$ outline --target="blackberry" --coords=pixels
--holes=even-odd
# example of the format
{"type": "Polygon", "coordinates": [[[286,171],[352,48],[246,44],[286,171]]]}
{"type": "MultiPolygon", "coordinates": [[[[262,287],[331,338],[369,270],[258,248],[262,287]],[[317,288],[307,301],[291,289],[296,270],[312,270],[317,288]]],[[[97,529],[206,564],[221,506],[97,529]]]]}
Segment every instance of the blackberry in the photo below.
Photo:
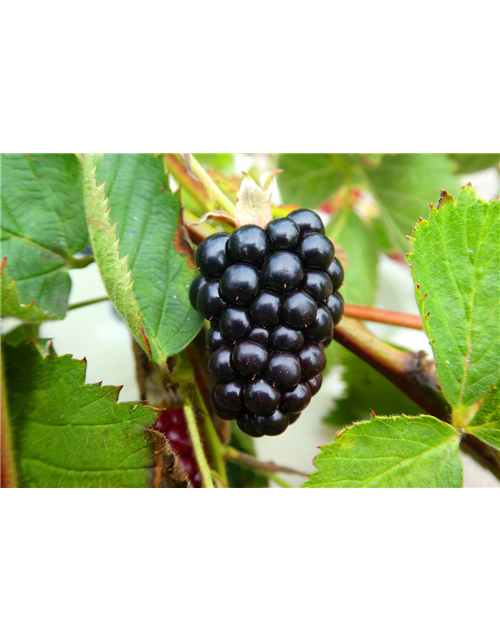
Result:
{"type": "Polygon", "coordinates": [[[332,339],[334,328],[334,322],[330,312],[324,305],[318,305],[316,320],[305,329],[304,334],[306,339],[310,341],[312,340],[318,342],[324,342],[332,339]]]}
{"type": "Polygon", "coordinates": [[[287,414],[278,409],[269,416],[263,415],[256,415],[251,422],[255,430],[258,434],[272,436],[279,435],[285,431],[289,424],[289,418],[287,414]]]}
{"type": "Polygon", "coordinates": [[[198,294],[201,288],[207,281],[205,277],[200,274],[195,278],[191,284],[189,292],[189,299],[192,306],[197,310],[197,300],[198,294]]]}
{"type": "Polygon", "coordinates": [[[323,378],[322,374],[320,374],[316,376],[311,378],[307,381],[307,384],[313,396],[319,391],[322,385],[323,378]]]}
{"type": "Polygon", "coordinates": [[[289,252],[281,251],[271,255],[267,260],[262,273],[262,284],[274,291],[281,293],[288,289],[288,292],[301,282],[303,278],[303,270],[301,260],[294,254],[289,252]]]}
{"type": "Polygon", "coordinates": [[[302,374],[302,377],[307,380],[321,373],[326,365],[326,357],[323,349],[316,342],[306,342],[298,354],[298,358],[300,362],[302,374]]]}
{"type": "Polygon", "coordinates": [[[326,305],[332,316],[333,321],[335,325],[339,323],[343,316],[344,302],[343,296],[337,291],[328,297],[326,301],[326,305]]]}
{"type": "Polygon", "coordinates": [[[228,255],[233,263],[245,262],[257,265],[261,264],[267,255],[268,241],[265,231],[255,225],[245,225],[235,230],[228,241],[228,255]]]}
{"type": "Polygon", "coordinates": [[[236,264],[227,268],[222,277],[219,284],[221,294],[228,303],[238,305],[247,305],[255,296],[259,291],[259,273],[257,269],[251,265],[241,264],[236,264]]]}
{"type": "Polygon", "coordinates": [[[305,382],[299,382],[294,389],[282,393],[281,398],[281,405],[286,412],[291,413],[300,413],[306,408],[310,401],[312,396],[311,390],[305,382]]]}
{"type": "Polygon", "coordinates": [[[278,351],[289,351],[294,352],[299,350],[302,346],[304,342],[304,336],[302,332],[285,325],[280,325],[275,328],[271,335],[271,348],[278,351]]]}
{"type": "Polygon", "coordinates": [[[288,390],[294,388],[299,382],[301,378],[301,364],[298,357],[294,354],[283,352],[274,352],[271,356],[266,371],[266,377],[277,384],[278,388],[282,390],[288,390]]]}
{"type": "Polygon", "coordinates": [[[334,327],[342,317],[344,301],[338,290],[343,282],[344,272],[341,264],[334,256],[334,247],[327,237],[320,217],[312,211],[300,209],[283,218],[270,221],[264,230],[255,225],[243,225],[230,234],[214,234],[203,241],[196,250],[196,263],[200,273],[193,282],[189,291],[191,304],[212,324],[205,337],[210,355],[209,369],[218,382],[212,392],[212,404],[217,414],[224,419],[236,419],[241,430],[254,437],[278,435],[296,420],[320,388],[326,360],[324,349],[333,338],[334,327]]]}
{"type": "Polygon", "coordinates": [[[221,297],[219,291],[219,282],[216,280],[212,280],[204,283],[200,289],[197,298],[197,310],[205,317],[210,320],[218,318],[227,306],[227,304],[221,297]]]}
{"type": "Polygon", "coordinates": [[[195,256],[196,265],[201,274],[207,278],[214,278],[220,276],[230,263],[226,250],[226,246],[230,237],[228,234],[216,233],[204,239],[198,247],[195,256]]]}
{"type": "Polygon", "coordinates": [[[308,294],[301,291],[294,291],[286,296],[283,305],[283,319],[290,325],[296,328],[305,328],[316,320],[317,310],[317,304],[308,294]]]}
{"type": "Polygon", "coordinates": [[[213,326],[207,331],[206,340],[207,350],[211,353],[230,343],[221,333],[219,329],[218,325],[213,326]]]}
{"type": "Polygon", "coordinates": [[[213,397],[217,405],[230,412],[238,412],[242,407],[242,403],[243,381],[238,379],[229,382],[219,383],[215,388],[213,397]]]}
{"type": "Polygon", "coordinates": [[[208,365],[210,372],[219,380],[224,382],[231,380],[235,377],[236,373],[231,365],[232,347],[230,346],[224,346],[211,354],[208,365]]]}
{"type": "Polygon", "coordinates": [[[315,212],[304,209],[299,209],[289,214],[287,219],[292,219],[299,228],[301,235],[305,235],[306,233],[313,232],[324,234],[325,230],[322,220],[315,212]]]}
{"type": "Polygon", "coordinates": [[[226,339],[235,340],[242,338],[250,330],[251,326],[250,318],[248,312],[243,309],[230,307],[223,312],[220,319],[219,327],[222,334],[226,339]]]}
{"type": "Polygon", "coordinates": [[[332,294],[334,287],[331,279],[328,274],[322,271],[317,271],[308,271],[305,276],[304,285],[304,290],[318,302],[326,302],[326,299],[332,294]]]}
{"type": "Polygon", "coordinates": [[[342,265],[340,261],[336,258],[334,258],[331,263],[326,272],[330,278],[334,289],[338,289],[342,286],[344,278],[344,270],[342,265]]]}
{"type": "Polygon", "coordinates": [[[269,344],[270,334],[269,330],[264,327],[258,326],[254,326],[251,330],[247,337],[248,340],[261,343],[267,345],[269,344]]]}
{"type": "Polygon", "coordinates": [[[249,411],[255,414],[266,415],[270,415],[278,408],[280,400],[280,395],[277,389],[271,384],[265,380],[260,379],[251,382],[246,385],[244,393],[244,399],[245,405],[249,411]]]}
{"type": "Polygon", "coordinates": [[[250,310],[252,316],[256,323],[263,325],[273,325],[277,323],[279,319],[281,304],[280,297],[276,294],[264,291],[255,298],[255,299],[251,305],[250,310]]]}
{"type": "MultiPolygon", "coordinates": [[[[260,374],[266,365],[269,357],[268,350],[261,344],[249,341],[241,341],[232,348],[232,358],[235,369],[242,375],[251,377],[260,374]]],[[[214,374],[219,379],[220,377],[214,374]]]]}

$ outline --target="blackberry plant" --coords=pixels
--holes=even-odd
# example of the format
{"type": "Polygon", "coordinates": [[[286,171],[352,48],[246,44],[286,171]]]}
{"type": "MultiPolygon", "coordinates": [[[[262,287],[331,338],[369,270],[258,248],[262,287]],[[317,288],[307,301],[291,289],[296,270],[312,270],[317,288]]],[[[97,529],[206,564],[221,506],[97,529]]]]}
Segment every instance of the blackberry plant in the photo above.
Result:
{"type": "Polygon", "coordinates": [[[212,323],[207,343],[210,351],[209,368],[218,383],[212,394],[213,408],[222,419],[235,419],[243,432],[255,437],[280,435],[309,404],[316,381],[326,365],[324,350],[333,339],[334,325],[341,321],[343,306],[341,294],[330,300],[343,281],[343,267],[335,257],[333,243],[326,237],[322,219],[312,210],[297,209],[284,218],[270,221],[265,228],[250,224],[239,227],[231,235],[216,233],[205,238],[196,250],[196,263],[199,273],[190,286],[190,300],[193,307],[212,323]],[[328,272],[334,275],[335,287],[328,272]],[[219,339],[214,342],[214,333],[219,339]]]}
{"type": "MultiPolygon", "coordinates": [[[[458,487],[464,483],[460,452],[471,455],[500,480],[499,274],[499,201],[483,201],[460,176],[462,171],[498,167],[500,155],[436,154],[309,154],[265,156],[267,178],[260,187],[262,169],[250,155],[251,170],[240,178],[230,154],[221,165],[211,166],[215,156],[135,154],[4,154],[1,158],[2,247],[1,280],[2,326],[2,399],[1,486],[72,487],[264,487],[271,481],[285,487],[293,480],[305,487],[458,487]],[[119,354],[131,357],[137,383],[126,390],[133,402],[117,402],[120,387],[85,383],[86,361],[55,353],[60,343],[56,327],[70,314],[77,319],[80,307],[106,303],[110,318],[91,334],[97,344],[108,327],[122,321],[131,334],[131,349],[121,343],[119,354]],[[412,275],[419,316],[374,308],[381,254],[385,262],[412,275]],[[297,443],[309,463],[320,448],[309,474],[260,459],[269,437],[283,434],[292,425],[279,444],[297,443]],[[364,320],[425,331],[429,354],[381,340],[364,320]],[[97,269],[108,295],[70,304],[73,269],[97,269]],[[325,380],[331,372],[344,380],[343,396],[329,399],[325,380]],[[330,401],[331,408],[317,430],[318,408],[330,401]],[[281,200],[270,198],[276,174],[281,200]]],[[[110,362],[118,361],[115,342],[105,338],[98,344],[110,362]]],[[[76,352],[80,352],[79,332],[71,330],[76,352]]],[[[122,383],[123,359],[113,375],[122,383]]]]}

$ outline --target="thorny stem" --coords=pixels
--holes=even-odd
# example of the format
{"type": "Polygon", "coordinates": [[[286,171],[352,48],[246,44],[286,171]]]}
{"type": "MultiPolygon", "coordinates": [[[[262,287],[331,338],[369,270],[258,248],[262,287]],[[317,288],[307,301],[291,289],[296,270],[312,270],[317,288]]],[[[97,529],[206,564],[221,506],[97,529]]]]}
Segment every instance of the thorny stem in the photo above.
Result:
{"type": "Polygon", "coordinates": [[[200,472],[202,483],[205,488],[214,488],[211,472],[210,468],[206,459],[195,416],[191,402],[188,398],[184,398],[183,408],[187,426],[191,441],[197,464],[200,472]]]}
{"type": "Polygon", "coordinates": [[[414,329],[423,330],[423,324],[420,316],[363,306],[350,304],[345,304],[344,309],[344,315],[347,317],[377,322],[392,325],[410,328],[414,329]]]}
{"type": "Polygon", "coordinates": [[[177,158],[182,158],[188,171],[191,171],[197,179],[201,182],[207,193],[209,198],[220,205],[224,210],[233,215],[235,214],[235,207],[231,201],[225,196],[205,170],[203,168],[191,154],[176,154],[177,158]]]}

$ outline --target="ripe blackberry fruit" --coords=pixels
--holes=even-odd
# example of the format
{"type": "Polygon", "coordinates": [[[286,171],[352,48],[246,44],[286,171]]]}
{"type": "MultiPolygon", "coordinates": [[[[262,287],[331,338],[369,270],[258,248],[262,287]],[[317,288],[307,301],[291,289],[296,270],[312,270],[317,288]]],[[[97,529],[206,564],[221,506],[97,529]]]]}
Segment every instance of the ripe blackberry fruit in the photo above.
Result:
{"type": "Polygon", "coordinates": [[[307,381],[307,384],[310,389],[313,396],[319,391],[322,385],[323,378],[322,374],[320,374],[316,376],[311,378],[307,381]]]}
{"type": "Polygon", "coordinates": [[[227,303],[220,297],[219,290],[219,284],[217,280],[212,280],[204,283],[200,289],[197,298],[197,310],[205,317],[210,320],[218,318],[227,306],[227,303]]]}
{"type": "Polygon", "coordinates": [[[208,237],[199,246],[196,252],[196,263],[200,273],[190,286],[190,303],[212,324],[205,337],[210,355],[209,369],[218,382],[212,392],[212,403],[217,414],[224,419],[236,419],[241,430],[254,437],[278,435],[297,419],[322,384],[322,372],[326,363],[324,348],[332,339],[335,325],[341,320],[343,311],[343,299],[338,290],[343,282],[344,272],[341,264],[334,256],[334,247],[325,234],[324,226],[318,215],[311,210],[299,209],[286,217],[270,221],[265,230],[255,225],[242,225],[230,235],[218,233],[208,237]]]}
{"type": "Polygon", "coordinates": [[[278,409],[275,412],[268,416],[264,415],[256,415],[252,420],[252,424],[255,430],[261,435],[266,435],[270,436],[279,435],[285,431],[289,424],[289,418],[286,413],[278,409]]]}
{"type": "Polygon", "coordinates": [[[226,338],[223,337],[219,329],[218,324],[213,326],[207,331],[206,340],[207,350],[211,353],[230,343],[226,338]]]}
{"type": "Polygon", "coordinates": [[[273,350],[280,351],[287,351],[296,352],[301,348],[304,342],[304,336],[302,332],[285,325],[280,325],[274,329],[271,335],[271,346],[273,350]]]}
{"type": "Polygon", "coordinates": [[[223,297],[228,303],[236,305],[247,305],[255,296],[259,291],[259,272],[255,267],[245,264],[235,264],[227,268],[220,280],[220,291],[223,297]]]}
{"type": "Polygon", "coordinates": [[[232,350],[232,346],[224,346],[212,353],[209,359],[208,367],[211,373],[220,381],[229,381],[235,377],[236,373],[231,364],[232,350]]]}
{"type": "Polygon", "coordinates": [[[214,278],[220,276],[230,263],[226,250],[226,246],[230,235],[222,233],[216,233],[204,239],[198,247],[195,256],[196,265],[201,274],[207,278],[214,278]]]}

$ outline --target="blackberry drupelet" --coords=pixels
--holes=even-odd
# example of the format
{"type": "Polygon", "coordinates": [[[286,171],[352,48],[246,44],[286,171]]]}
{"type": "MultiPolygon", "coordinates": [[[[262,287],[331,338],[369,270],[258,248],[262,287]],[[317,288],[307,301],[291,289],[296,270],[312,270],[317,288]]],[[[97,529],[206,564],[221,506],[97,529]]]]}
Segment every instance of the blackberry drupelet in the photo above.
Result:
{"type": "Polygon", "coordinates": [[[338,290],[343,282],[344,272],[319,216],[312,211],[300,209],[283,218],[270,221],[264,230],[255,225],[242,225],[230,235],[218,233],[208,237],[199,246],[196,252],[196,264],[200,272],[191,285],[190,302],[212,325],[207,334],[207,347],[210,354],[209,367],[218,383],[212,392],[213,409],[224,419],[236,419],[241,430],[254,437],[282,434],[298,417],[321,387],[326,358],[324,350],[333,337],[334,327],[342,318],[344,302],[338,290]]]}

